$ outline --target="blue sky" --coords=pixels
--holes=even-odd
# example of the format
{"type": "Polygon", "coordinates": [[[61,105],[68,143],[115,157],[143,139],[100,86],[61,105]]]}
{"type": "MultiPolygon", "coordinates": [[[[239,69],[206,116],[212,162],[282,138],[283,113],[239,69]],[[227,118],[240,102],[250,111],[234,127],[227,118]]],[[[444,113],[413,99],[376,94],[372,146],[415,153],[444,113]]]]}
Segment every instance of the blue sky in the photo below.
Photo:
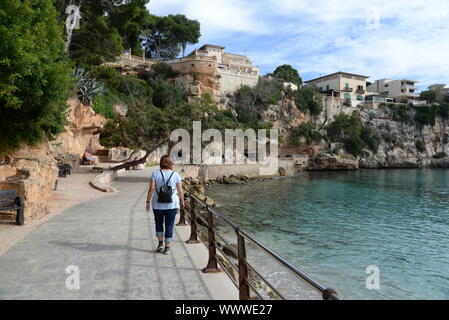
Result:
{"type": "Polygon", "coordinates": [[[162,0],[151,0],[148,8],[152,14],[162,15],[181,13],[202,23],[202,37],[196,47],[206,43],[224,45],[227,52],[245,54],[251,58],[254,64],[260,67],[263,74],[271,72],[279,65],[290,64],[298,69],[304,80],[336,71],[345,71],[369,76],[371,81],[383,78],[406,78],[420,81],[419,85],[423,89],[434,83],[449,83],[449,1],[445,0],[339,0],[162,0]]]}

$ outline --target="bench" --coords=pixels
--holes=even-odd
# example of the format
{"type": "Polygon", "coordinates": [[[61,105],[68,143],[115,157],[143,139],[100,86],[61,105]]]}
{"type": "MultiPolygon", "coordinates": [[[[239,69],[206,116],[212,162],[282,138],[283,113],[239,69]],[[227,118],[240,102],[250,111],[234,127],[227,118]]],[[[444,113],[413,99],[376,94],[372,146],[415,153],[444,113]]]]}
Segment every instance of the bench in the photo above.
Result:
{"type": "Polygon", "coordinates": [[[17,195],[17,192],[13,190],[8,190],[6,191],[0,191],[0,213],[7,211],[17,211],[16,217],[16,221],[17,225],[22,226],[24,225],[24,203],[21,197],[17,195]]]}
{"type": "Polygon", "coordinates": [[[70,176],[71,174],[72,166],[68,164],[63,163],[59,163],[61,164],[58,164],[59,172],[59,177],[66,177],[68,173],[70,176]]]}

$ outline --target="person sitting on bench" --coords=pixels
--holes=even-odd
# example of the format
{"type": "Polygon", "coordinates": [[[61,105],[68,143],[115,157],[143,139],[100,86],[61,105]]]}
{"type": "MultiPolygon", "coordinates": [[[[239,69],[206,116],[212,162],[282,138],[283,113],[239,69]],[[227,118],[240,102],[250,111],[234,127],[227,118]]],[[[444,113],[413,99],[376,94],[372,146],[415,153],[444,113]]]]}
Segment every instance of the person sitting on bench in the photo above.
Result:
{"type": "Polygon", "coordinates": [[[86,150],[86,151],[83,156],[83,164],[88,165],[93,165],[95,163],[95,159],[93,155],[88,151],[90,150],[86,150]]]}

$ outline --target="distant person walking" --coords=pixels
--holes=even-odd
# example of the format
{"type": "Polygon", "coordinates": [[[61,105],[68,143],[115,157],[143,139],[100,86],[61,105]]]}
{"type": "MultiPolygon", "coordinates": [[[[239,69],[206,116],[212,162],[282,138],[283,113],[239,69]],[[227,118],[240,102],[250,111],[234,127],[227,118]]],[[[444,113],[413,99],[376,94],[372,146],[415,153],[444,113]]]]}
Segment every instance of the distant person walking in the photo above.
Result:
{"type": "Polygon", "coordinates": [[[170,254],[170,247],[173,240],[173,232],[176,215],[178,210],[184,207],[184,196],[182,188],[181,176],[176,172],[173,171],[173,162],[169,155],[161,157],[160,164],[160,170],[155,170],[152,175],[149,190],[147,196],[146,209],[148,212],[152,206],[156,223],[156,233],[159,243],[156,251],[160,253],[170,254]],[[164,246],[164,239],[165,241],[165,249],[164,246]]]}

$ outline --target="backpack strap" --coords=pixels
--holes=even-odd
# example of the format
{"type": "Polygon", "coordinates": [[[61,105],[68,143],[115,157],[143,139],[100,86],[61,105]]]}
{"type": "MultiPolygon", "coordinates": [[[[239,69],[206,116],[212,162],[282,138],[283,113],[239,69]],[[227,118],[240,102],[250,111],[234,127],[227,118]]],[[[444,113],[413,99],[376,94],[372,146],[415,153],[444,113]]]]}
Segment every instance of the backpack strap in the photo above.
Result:
{"type": "Polygon", "coordinates": [[[170,176],[166,183],[167,186],[169,182],[174,174],[174,171],[173,171],[170,176]]]}
{"type": "MultiPolygon", "coordinates": [[[[164,176],[162,170],[160,170],[160,173],[162,177],[163,182],[163,186],[164,186],[166,185],[164,176]]],[[[158,187],[156,185],[156,192],[159,198],[159,196],[158,187]]]]}
{"type": "Polygon", "coordinates": [[[160,172],[160,173],[162,177],[164,187],[166,184],[163,172],[162,171],[161,169],[160,172]]]}

